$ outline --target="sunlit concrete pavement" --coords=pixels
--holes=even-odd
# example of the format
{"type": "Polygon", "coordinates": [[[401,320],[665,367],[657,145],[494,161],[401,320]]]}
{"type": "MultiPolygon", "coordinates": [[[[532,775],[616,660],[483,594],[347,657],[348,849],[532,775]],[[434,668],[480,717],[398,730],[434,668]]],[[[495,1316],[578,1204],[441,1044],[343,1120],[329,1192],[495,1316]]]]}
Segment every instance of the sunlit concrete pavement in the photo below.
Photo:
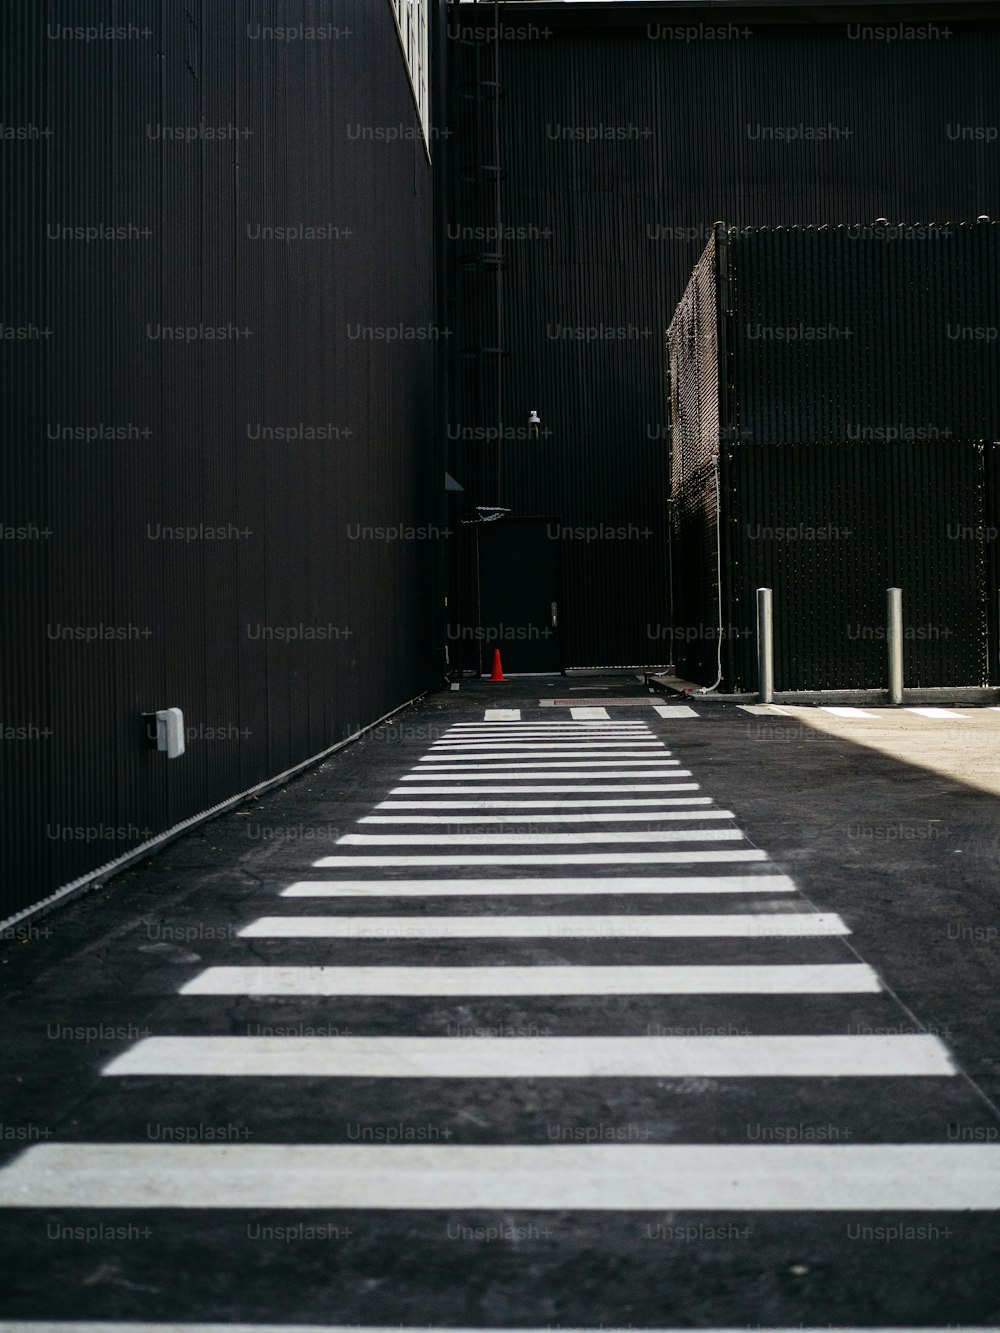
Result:
{"type": "Polygon", "coordinates": [[[0,1329],[35,1320],[259,1325],[628,1328],[995,1326],[1000,1312],[996,1250],[1000,1173],[996,799],[985,780],[1000,714],[966,709],[963,719],[878,710],[867,716],[654,699],[634,678],[475,683],[431,697],[291,785],[208,825],[103,889],[16,930],[5,944],[0,1329]]]}

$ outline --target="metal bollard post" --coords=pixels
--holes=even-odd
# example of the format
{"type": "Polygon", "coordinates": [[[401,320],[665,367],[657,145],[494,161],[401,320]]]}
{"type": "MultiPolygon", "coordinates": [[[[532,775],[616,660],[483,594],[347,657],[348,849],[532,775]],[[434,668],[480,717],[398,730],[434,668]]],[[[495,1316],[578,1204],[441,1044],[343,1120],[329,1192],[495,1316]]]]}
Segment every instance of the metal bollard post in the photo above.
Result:
{"type": "Polygon", "coordinates": [[[900,705],[903,701],[903,632],[902,609],[902,590],[896,587],[887,589],[887,635],[888,657],[888,684],[889,700],[891,704],[900,705]]]}
{"type": "Polygon", "coordinates": [[[764,704],[773,702],[773,635],[772,590],[768,588],[757,588],[758,686],[759,702],[764,704]]]}

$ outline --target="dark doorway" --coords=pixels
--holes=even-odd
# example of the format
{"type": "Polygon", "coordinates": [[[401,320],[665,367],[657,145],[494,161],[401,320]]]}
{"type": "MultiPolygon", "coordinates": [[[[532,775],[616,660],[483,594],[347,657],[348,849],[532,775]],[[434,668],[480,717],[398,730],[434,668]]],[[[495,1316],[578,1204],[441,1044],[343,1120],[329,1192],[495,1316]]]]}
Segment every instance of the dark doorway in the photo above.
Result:
{"type": "Polygon", "coordinates": [[[500,648],[505,674],[560,673],[564,670],[561,595],[561,555],[558,520],[547,518],[506,518],[478,526],[478,568],[480,671],[490,671],[494,648],[500,648]]]}

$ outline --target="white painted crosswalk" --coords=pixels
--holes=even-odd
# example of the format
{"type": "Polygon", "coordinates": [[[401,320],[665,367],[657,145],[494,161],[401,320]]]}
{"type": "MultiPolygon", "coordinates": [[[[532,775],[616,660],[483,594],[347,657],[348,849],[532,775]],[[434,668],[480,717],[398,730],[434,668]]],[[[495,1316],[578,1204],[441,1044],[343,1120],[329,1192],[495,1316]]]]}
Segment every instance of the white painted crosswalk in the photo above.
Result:
{"type": "Polygon", "coordinates": [[[431,765],[422,769],[418,767],[402,777],[402,781],[415,780],[421,774],[486,772],[493,775],[520,772],[552,771],[558,776],[587,776],[577,770],[602,768],[651,773],[681,767],[681,761],[665,751],[641,751],[636,754],[624,755],[604,751],[589,753],[585,759],[572,758],[568,753],[546,756],[510,753],[503,755],[465,754],[457,753],[422,756],[419,763],[431,765]]]}
{"type": "MultiPolygon", "coordinates": [[[[382,801],[375,807],[377,811],[390,810],[549,810],[611,808],[626,806],[633,810],[647,808],[709,805],[712,798],[705,796],[664,796],[627,799],[575,799],[559,801],[547,800],[478,800],[382,801]]],[[[367,816],[358,822],[371,822],[374,816],[367,816]]],[[[693,788],[698,784],[677,784],[682,788],[686,786],[693,788]]]]}
{"type": "Polygon", "coordinates": [[[648,749],[666,749],[662,741],[641,736],[631,735],[623,742],[621,738],[602,733],[596,738],[590,736],[582,737],[537,739],[533,737],[493,737],[486,739],[476,736],[447,737],[435,742],[432,751],[483,750],[492,753],[501,753],[511,749],[564,751],[569,750],[623,749],[623,745],[648,749]]]}
{"type": "MultiPolygon", "coordinates": [[[[4,1333],[358,1333],[358,1325],[267,1323],[224,1323],[187,1322],[183,1324],[142,1321],[32,1321],[11,1320],[3,1325],[4,1333]]],[[[954,1326],[925,1325],[918,1327],[841,1327],[837,1333],[954,1333],[954,1326]]],[[[427,1333],[427,1326],[365,1324],[363,1333],[427,1333]]],[[[828,1328],[813,1328],[799,1325],[794,1328],[773,1327],[768,1333],[830,1333],[828,1328]]],[[[962,1333],[996,1333],[995,1327],[962,1324],[962,1333]]],[[[449,1326],[448,1333],[488,1333],[482,1328],[449,1326]]],[[[589,1329],[563,1326],[560,1333],[594,1333],[589,1329]]],[[[744,1328],[716,1328],[711,1333],[747,1333],[744,1328]]],[[[552,1333],[548,1328],[520,1328],[518,1333],[552,1333]]],[[[686,1333],[686,1329],[650,1329],[648,1333],[686,1333]]],[[[634,1333],[630,1330],[604,1327],[601,1333],[634,1333]]]]}
{"type": "MultiPolygon", "coordinates": [[[[173,985],[184,1025],[153,1029],[110,1059],[101,1071],[106,1096],[155,1099],[166,1088],[224,1106],[226,1093],[252,1107],[260,1079],[293,1104],[319,1096],[323,1137],[330,1132],[327,1098],[339,1094],[369,1108],[417,1088],[432,1104],[460,1109],[474,1084],[486,1140],[392,1144],[315,1141],[306,1133],[288,1142],[283,1120],[275,1142],[35,1142],[0,1170],[0,1208],[163,1211],[178,1217],[211,1210],[796,1214],[994,1211],[1000,1208],[1000,1145],[947,1141],[733,1142],[733,1107],[742,1123],[762,1119],[761,1098],[792,1107],[828,1095],[841,1108],[857,1097],[857,1122],[864,1126],[865,1099],[890,1086],[900,1102],[964,1085],[947,1045],[902,1010],[851,943],[851,916],[811,905],[765,850],[757,848],[687,766],[689,736],[712,707],[648,701],[649,720],[616,718],[615,701],[488,709],[445,729],[367,804],[353,808],[351,829],[324,846],[284,850],[285,877],[238,897],[239,922],[223,948],[188,963],[173,985]],[[641,1107],[651,1142],[543,1142],[546,1094],[569,1121],[598,1105],[641,1107]],[[349,1017],[351,1030],[300,1035],[278,1031],[285,1017],[305,1024],[349,1017]],[[493,1103],[514,1106],[508,1143],[489,1141],[493,1103]],[[535,1029],[540,1013],[552,1017],[553,1031],[491,1035],[514,1015],[535,1029]],[[673,720],[692,724],[669,734],[675,755],[664,738],[673,720]],[[695,1127],[680,1103],[697,1106],[695,1127]],[[881,1013],[885,1027],[864,1030],[881,1013]]],[[[865,726],[869,711],[828,708],[865,726]]]]}
{"type": "Polygon", "coordinates": [[[592,759],[607,762],[626,760],[656,761],[672,757],[669,751],[657,745],[631,741],[626,749],[604,742],[560,745],[547,742],[541,744],[516,742],[506,745],[472,742],[436,747],[420,761],[430,764],[465,764],[500,763],[527,760],[546,760],[555,765],[570,759],[592,759]]]}
{"type": "MultiPolygon", "coordinates": [[[[973,704],[916,704],[890,707],[887,703],[852,705],[815,704],[816,711],[847,720],[892,725],[906,719],[921,718],[934,721],[994,723],[991,715],[1000,712],[1000,706],[980,703],[973,704]]],[[[696,708],[686,703],[660,703],[650,700],[647,706],[650,712],[664,721],[716,721],[731,718],[734,712],[762,718],[795,718],[810,708],[799,703],[783,704],[742,704],[707,698],[696,708]]],[[[647,702],[609,699],[606,706],[567,707],[568,719],[554,718],[548,734],[574,735],[574,728],[607,727],[609,735],[623,736],[643,725],[613,712],[616,706],[624,708],[634,717],[637,707],[643,707],[647,702]]],[[[482,722],[456,724],[451,730],[455,735],[489,737],[539,734],[546,724],[522,719],[520,710],[487,709],[482,722]],[[504,712],[512,714],[502,719],[497,715],[504,712]]],[[[552,708],[553,715],[565,710],[552,708]]]]}
{"type": "MultiPolygon", "coordinates": [[[[483,778],[489,785],[478,786],[409,788],[399,787],[392,790],[392,795],[411,796],[416,794],[427,795],[484,794],[523,794],[527,792],[548,794],[571,793],[610,793],[655,792],[667,793],[700,790],[700,784],[692,782],[650,782],[644,783],[628,782],[611,785],[586,784],[536,785],[527,788],[491,783],[488,778],[483,778]]],[[[673,771],[668,776],[672,778],[690,776],[689,771],[673,771]]],[[[602,778],[617,776],[612,774],[602,774],[602,778]]],[[[427,775],[418,775],[423,779],[427,775]]]]}
{"type": "Polygon", "coordinates": [[[469,866],[545,866],[550,867],[591,866],[694,865],[732,863],[767,862],[767,853],[756,849],[715,849],[708,850],[576,853],[502,853],[483,855],[466,853],[461,855],[426,854],[390,855],[382,852],[371,856],[344,855],[321,859],[314,864],[319,868],[356,868],[402,867],[406,868],[447,867],[458,869],[469,866]]]}
{"type": "Polygon", "coordinates": [[[546,1146],[257,1144],[78,1144],[35,1144],[0,1173],[0,1207],[179,1209],[422,1209],[653,1210],[856,1211],[996,1209],[1000,1188],[1000,1146],[976,1144],[742,1145],[727,1144],[546,1146]]]}
{"type": "Polygon", "coordinates": [[[719,810],[698,810],[690,808],[692,802],[697,803],[700,798],[678,798],[678,803],[686,806],[684,810],[651,809],[623,812],[602,811],[586,813],[565,813],[557,811],[544,814],[522,812],[513,816],[492,814],[376,815],[365,816],[359,822],[365,825],[406,824],[443,824],[447,825],[495,823],[510,824],[513,817],[519,823],[555,823],[566,824],[601,823],[621,821],[718,820],[732,819],[732,812],[719,810]]]}
{"type": "Polygon", "coordinates": [[[623,768],[615,762],[610,765],[595,764],[565,765],[556,771],[546,764],[493,765],[478,764],[473,767],[440,768],[402,775],[401,782],[450,781],[492,781],[499,777],[506,781],[535,782],[541,780],[569,780],[580,781],[598,779],[660,779],[688,778],[692,777],[691,771],[680,767],[678,760],[658,760],[623,768]],[[586,772],[578,771],[584,768],[601,771],[586,772]]]}
{"type": "Polygon", "coordinates": [[[103,1070],[106,1076],[421,1078],[656,1078],[723,1077],[731,1078],[922,1077],[949,1076],[954,1070],[946,1049],[936,1037],[918,1034],[861,1036],[775,1036],[508,1038],[499,1043],[495,1038],[305,1037],[187,1037],[145,1038],[103,1070]]]}
{"type": "MultiPolygon", "coordinates": [[[[337,840],[337,846],[366,847],[415,845],[422,846],[446,845],[457,846],[563,846],[589,844],[625,843],[629,844],[692,841],[743,841],[743,834],[737,829],[698,829],[676,830],[592,832],[584,831],[569,833],[446,833],[346,834],[337,840]]],[[[730,818],[729,812],[717,812],[725,819],[730,818]]],[[[330,864],[328,860],[319,864],[330,864]]]]}
{"type": "Polygon", "coordinates": [[[693,876],[620,876],[597,878],[580,875],[522,879],[508,878],[471,879],[467,878],[400,880],[299,880],[282,890],[282,897],[304,898],[373,897],[435,897],[444,896],[477,897],[572,895],[712,895],[794,893],[797,887],[787,875],[762,873],[750,875],[731,873],[724,876],[697,875],[693,876]]]}
{"type": "Polygon", "coordinates": [[[822,964],[627,966],[415,966],[344,967],[328,966],[212,966],[182,986],[182,995],[339,996],[524,996],[861,994],[878,992],[881,986],[873,970],[863,963],[822,964]]]}
{"type": "Polygon", "coordinates": [[[238,933],[245,938],[333,938],[344,939],[497,938],[755,938],[846,935],[850,930],[837,915],[818,913],[765,914],[663,915],[650,914],[574,916],[516,916],[376,917],[372,916],[264,917],[250,923],[238,933]]]}

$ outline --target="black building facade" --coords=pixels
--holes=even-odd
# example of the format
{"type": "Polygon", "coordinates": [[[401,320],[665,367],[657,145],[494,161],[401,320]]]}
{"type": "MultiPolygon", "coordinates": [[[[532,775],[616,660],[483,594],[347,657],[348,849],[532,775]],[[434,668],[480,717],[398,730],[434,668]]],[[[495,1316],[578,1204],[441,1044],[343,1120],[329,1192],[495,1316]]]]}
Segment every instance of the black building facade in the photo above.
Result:
{"type": "MultiPolygon", "coordinates": [[[[504,505],[520,518],[543,517],[542,531],[560,547],[563,653],[567,666],[657,664],[671,660],[682,637],[698,627],[671,623],[669,583],[682,581],[685,554],[669,550],[669,473],[663,333],[718,219],[733,227],[812,226],[1000,216],[1000,158],[989,132],[997,121],[994,74],[1000,49],[1000,24],[978,5],[705,6],[559,5],[537,2],[502,5],[499,41],[492,36],[493,5],[453,7],[450,16],[451,118],[448,214],[452,254],[449,320],[458,332],[448,409],[450,470],[465,488],[465,505],[504,505]],[[540,439],[527,436],[530,410],[542,417],[540,439]]],[[[460,620],[499,634],[494,602],[483,600],[473,555],[460,620]]]]}
{"type": "Polygon", "coordinates": [[[2,305],[5,441],[0,467],[4,628],[2,912],[16,912],[334,746],[452,671],[487,669],[496,643],[508,670],[663,664],[676,655],[670,596],[686,556],[672,546],[663,332],[718,218],[738,227],[997,215],[1000,177],[993,126],[1000,27],[985,4],[826,7],[515,3],[493,4],[424,4],[431,55],[411,83],[398,24],[415,8],[395,0],[289,0],[276,12],[262,1],[111,4],[50,1],[1,13],[7,284],[2,305]],[[181,707],[188,749],[178,761],[147,749],[144,713],[181,707]],[[888,41],[875,30],[907,16],[939,30],[914,40],[888,41]]]}
{"type": "Polygon", "coordinates": [[[373,0],[272,4],[146,3],[6,6],[3,14],[6,295],[3,307],[7,427],[2,458],[4,607],[2,916],[57,890],[186,820],[318,754],[427,688],[436,648],[432,606],[443,457],[435,457],[435,367],[441,346],[434,304],[433,171],[391,4],[373,0]],[[177,761],[145,748],[144,712],[181,707],[188,748],[177,761]]]}

